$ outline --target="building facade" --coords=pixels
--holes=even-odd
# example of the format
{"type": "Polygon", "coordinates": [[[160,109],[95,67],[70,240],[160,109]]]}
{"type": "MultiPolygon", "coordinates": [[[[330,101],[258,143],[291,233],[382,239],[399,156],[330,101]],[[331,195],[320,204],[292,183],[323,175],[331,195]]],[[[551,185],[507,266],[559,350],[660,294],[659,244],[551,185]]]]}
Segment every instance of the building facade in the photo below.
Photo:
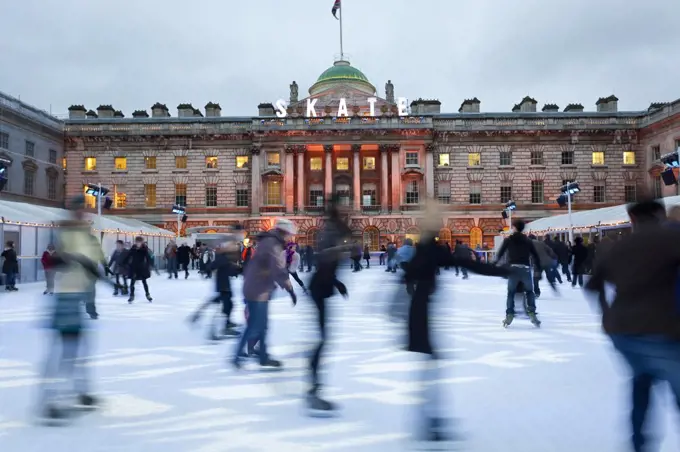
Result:
{"type": "Polygon", "coordinates": [[[0,156],[8,167],[8,181],[0,195],[4,200],[25,202],[59,207],[63,206],[65,178],[62,171],[64,152],[64,123],[47,113],[37,109],[13,97],[0,92],[0,156]]]}
{"type": "Polygon", "coordinates": [[[430,196],[439,200],[443,216],[440,239],[492,245],[494,236],[508,224],[500,215],[506,201],[513,200],[518,205],[514,215],[530,220],[564,212],[555,202],[563,183],[577,180],[582,190],[575,198],[574,209],[589,209],[633,201],[642,191],[658,189],[658,178],[647,173],[658,153],[671,152],[680,141],[680,103],[652,104],[647,112],[618,112],[616,96],[598,99],[595,112],[586,112],[580,104],[570,104],[562,111],[555,105],[547,104],[538,112],[536,99],[525,97],[507,113],[481,113],[479,99],[464,100],[457,114],[442,113],[440,101],[417,99],[404,114],[391,82],[386,83],[384,97],[380,97],[365,75],[345,61],[338,61],[321,75],[306,98],[299,99],[297,83],[290,85],[290,97],[285,103],[260,103],[257,117],[222,117],[220,105],[210,102],[202,112],[189,104],[180,104],[175,118],[164,104],[153,104],[151,111],[137,110],[128,118],[108,104],[93,111],[76,104],[70,108],[70,119],[65,123],[66,189],[68,196],[82,193],[85,185],[100,183],[110,190],[115,215],[126,215],[176,231],[178,218],[170,212],[173,204],[186,205],[188,220],[183,227],[241,224],[252,234],[268,229],[276,218],[284,216],[297,223],[300,242],[313,242],[322,224],[323,200],[335,192],[351,209],[350,223],[357,239],[375,250],[381,243],[418,237],[423,201],[430,196]]]}

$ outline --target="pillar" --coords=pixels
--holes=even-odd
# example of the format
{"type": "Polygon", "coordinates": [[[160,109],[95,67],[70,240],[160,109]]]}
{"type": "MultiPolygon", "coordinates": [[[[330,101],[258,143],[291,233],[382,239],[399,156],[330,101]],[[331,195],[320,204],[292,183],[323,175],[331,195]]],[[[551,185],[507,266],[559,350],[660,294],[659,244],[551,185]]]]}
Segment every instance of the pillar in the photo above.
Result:
{"type": "Polygon", "coordinates": [[[434,198],[434,145],[427,145],[425,151],[426,149],[425,170],[425,175],[426,193],[428,198],[434,198]]]}
{"type": "Polygon", "coordinates": [[[389,209],[389,205],[388,180],[389,176],[388,165],[388,152],[389,150],[387,146],[381,144],[380,148],[381,162],[380,198],[380,202],[381,208],[382,213],[387,213],[389,209]]]}
{"type": "Polygon", "coordinates": [[[391,154],[391,163],[392,169],[391,173],[392,179],[392,187],[391,194],[392,208],[393,212],[401,210],[402,201],[401,166],[400,145],[390,145],[389,149],[391,154]]]}
{"type": "Polygon", "coordinates": [[[285,151],[285,159],[283,168],[284,180],[284,198],[285,212],[288,214],[294,214],[294,189],[295,191],[294,182],[294,155],[295,149],[291,146],[286,146],[285,151]]]}
{"type": "Polygon", "coordinates": [[[361,169],[360,159],[361,145],[352,145],[353,159],[353,168],[352,172],[353,180],[353,186],[352,190],[353,194],[353,209],[357,212],[361,211],[361,201],[362,195],[360,175],[361,169]]]}
{"type": "Polygon", "coordinates": [[[324,191],[326,200],[330,200],[332,197],[332,159],[333,145],[324,145],[325,157],[325,176],[324,191]]]}
{"type": "Polygon", "coordinates": [[[261,183],[260,160],[260,147],[251,147],[251,166],[252,170],[251,175],[251,213],[254,215],[259,215],[261,203],[262,203],[263,199],[261,183]]]}
{"type": "Polygon", "coordinates": [[[305,209],[306,200],[305,179],[305,161],[304,159],[306,146],[302,145],[296,147],[297,167],[297,203],[299,212],[303,212],[305,209]]]}

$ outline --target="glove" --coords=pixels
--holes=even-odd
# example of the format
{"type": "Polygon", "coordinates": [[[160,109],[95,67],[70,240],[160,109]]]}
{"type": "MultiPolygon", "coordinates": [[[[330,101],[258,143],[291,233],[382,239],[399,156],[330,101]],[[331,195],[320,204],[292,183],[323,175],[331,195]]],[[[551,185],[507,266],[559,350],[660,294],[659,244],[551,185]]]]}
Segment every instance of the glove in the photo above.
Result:
{"type": "Polygon", "coordinates": [[[297,297],[293,289],[289,289],[289,294],[291,298],[292,305],[295,307],[297,303],[297,297]]]}

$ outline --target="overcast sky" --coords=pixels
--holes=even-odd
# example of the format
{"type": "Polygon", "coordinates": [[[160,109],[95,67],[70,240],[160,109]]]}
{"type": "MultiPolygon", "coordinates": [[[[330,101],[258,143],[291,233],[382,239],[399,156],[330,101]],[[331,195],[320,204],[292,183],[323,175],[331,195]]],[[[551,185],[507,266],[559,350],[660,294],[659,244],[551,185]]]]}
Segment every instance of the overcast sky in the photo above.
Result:
{"type": "MultiPolygon", "coordinates": [[[[332,0],[126,0],[104,1],[80,0],[0,0],[0,90],[53,113],[65,113],[70,104],[83,104],[89,109],[109,103],[129,116],[134,109],[147,109],[157,101],[167,104],[174,116],[177,104],[187,102],[201,108],[210,100],[221,104],[224,115],[256,116],[258,103],[288,98],[290,82],[297,80],[302,99],[311,85],[339,53],[339,26],[331,14],[332,0]]],[[[680,0],[465,0],[344,0],[344,46],[352,64],[365,73],[383,98],[385,82],[392,79],[397,97],[440,99],[444,112],[455,112],[464,98],[479,97],[482,111],[507,111],[526,94],[538,99],[539,108],[545,103],[581,103],[591,111],[598,97],[617,94],[620,110],[645,110],[652,101],[670,101],[680,98],[680,0]]]]}

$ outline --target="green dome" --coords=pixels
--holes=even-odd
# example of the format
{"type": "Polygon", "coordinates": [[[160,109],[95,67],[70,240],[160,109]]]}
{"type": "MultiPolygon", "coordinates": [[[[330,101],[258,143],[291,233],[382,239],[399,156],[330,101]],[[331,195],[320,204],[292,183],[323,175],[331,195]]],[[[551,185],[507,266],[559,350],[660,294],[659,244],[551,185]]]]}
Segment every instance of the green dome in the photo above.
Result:
{"type": "Polygon", "coordinates": [[[333,66],[324,71],[318,78],[316,82],[310,89],[310,93],[314,94],[336,84],[345,83],[349,83],[368,91],[372,94],[376,91],[374,86],[370,83],[368,79],[359,69],[352,67],[348,61],[341,60],[335,62],[333,66]]]}

